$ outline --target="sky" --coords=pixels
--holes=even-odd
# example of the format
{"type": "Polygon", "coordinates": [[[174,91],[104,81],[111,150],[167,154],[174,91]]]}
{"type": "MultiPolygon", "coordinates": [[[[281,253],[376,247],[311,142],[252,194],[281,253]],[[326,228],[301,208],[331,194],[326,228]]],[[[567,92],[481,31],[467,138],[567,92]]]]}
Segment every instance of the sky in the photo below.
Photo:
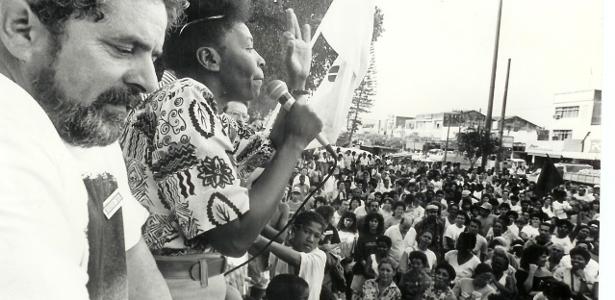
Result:
{"type": "MultiPolygon", "coordinates": [[[[367,118],[378,119],[391,114],[410,116],[423,113],[435,113],[454,110],[476,110],[487,111],[496,28],[498,0],[378,0],[377,5],[383,10],[385,31],[375,45],[377,77],[378,83],[376,103],[367,118]]],[[[494,117],[500,115],[505,82],[507,59],[511,58],[511,66],[506,115],[518,115],[544,127],[553,114],[552,107],[554,93],[602,88],[603,26],[602,2],[595,0],[504,0],[503,7],[493,112],[494,117]]]]}

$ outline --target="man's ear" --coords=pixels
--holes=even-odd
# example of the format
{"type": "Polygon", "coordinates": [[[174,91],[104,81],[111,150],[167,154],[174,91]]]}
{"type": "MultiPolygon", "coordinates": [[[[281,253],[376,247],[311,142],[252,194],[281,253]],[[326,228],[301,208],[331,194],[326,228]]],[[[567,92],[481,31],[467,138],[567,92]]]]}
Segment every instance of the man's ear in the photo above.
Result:
{"type": "Polygon", "coordinates": [[[29,4],[24,0],[2,0],[0,3],[0,41],[12,56],[21,61],[28,61],[32,56],[37,45],[41,43],[41,38],[47,39],[48,31],[31,10],[29,4]]]}
{"type": "Polygon", "coordinates": [[[217,50],[212,47],[200,47],[196,52],[197,60],[201,66],[207,70],[216,72],[221,70],[220,69],[221,57],[217,50]]]}

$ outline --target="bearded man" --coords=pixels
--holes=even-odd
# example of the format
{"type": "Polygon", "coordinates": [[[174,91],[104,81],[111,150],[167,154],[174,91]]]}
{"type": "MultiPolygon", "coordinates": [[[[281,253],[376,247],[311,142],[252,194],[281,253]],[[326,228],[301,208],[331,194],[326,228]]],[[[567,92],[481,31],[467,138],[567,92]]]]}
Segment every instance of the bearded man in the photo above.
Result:
{"type": "Polygon", "coordinates": [[[126,170],[117,141],[124,127],[127,111],[139,101],[141,93],[151,92],[157,87],[153,63],[161,54],[167,28],[173,24],[183,8],[178,1],[170,0],[97,1],[3,0],[0,4],[0,84],[3,107],[0,113],[0,169],[4,177],[0,182],[2,193],[0,209],[0,263],[3,270],[0,280],[0,299],[128,299],[169,299],[170,295],[149,251],[141,238],[141,229],[148,212],[136,202],[129,189],[126,170]]]}

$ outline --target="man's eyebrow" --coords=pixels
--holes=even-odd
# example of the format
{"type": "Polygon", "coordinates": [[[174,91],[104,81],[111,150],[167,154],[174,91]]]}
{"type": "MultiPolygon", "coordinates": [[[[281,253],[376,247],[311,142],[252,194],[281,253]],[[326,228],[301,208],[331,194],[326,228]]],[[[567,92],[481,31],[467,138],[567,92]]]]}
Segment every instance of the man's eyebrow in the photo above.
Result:
{"type": "Polygon", "coordinates": [[[125,35],[121,36],[116,36],[111,38],[113,41],[134,46],[135,48],[139,48],[146,51],[152,51],[152,56],[157,57],[161,56],[162,54],[162,49],[157,48],[153,48],[150,44],[147,43],[135,36],[129,35],[125,35]]]}

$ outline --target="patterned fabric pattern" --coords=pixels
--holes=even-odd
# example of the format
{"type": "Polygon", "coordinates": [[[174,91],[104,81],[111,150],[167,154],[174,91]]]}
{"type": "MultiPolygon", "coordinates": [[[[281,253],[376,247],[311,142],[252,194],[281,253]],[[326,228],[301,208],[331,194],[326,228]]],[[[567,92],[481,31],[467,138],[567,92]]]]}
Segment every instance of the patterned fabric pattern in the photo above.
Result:
{"type": "Polygon", "coordinates": [[[453,292],[451,288],[447,287],[443,290],[434,288],[433,281],[429,288],[425,291],[424,296],[424,300],[439,300],[456,299],[453,292]]]}
{"type": "Polygon", "coordinates": [[[393,282],[381,292],[378,287],[378,283],[377,283],[376,279],[370,279],[364,282],[362,293],[362,300],[401,300],[401,293],[398,287],[393,282]]]}
{"type": "Polygon", "coordinates": [[[137,200],[149,210],[150,215],[143,229],[144,240],[152,250],[177,249],[202,251],[208,249],[207,245],[198,239],[201,234],[239,218],[249,210],[248,191],[240,185],[254,169],[268,162],[273,155],[274,151],[264,133],[258,133],[244,124],[235,121],[225,114],[218,114],[213,94],[204,85],[189,78],[181,79],[165,76],[171,80],[146,99],[142,107],[129,115],[129,122],[120,141],[128,170],[130,187],[137,200]]]}

